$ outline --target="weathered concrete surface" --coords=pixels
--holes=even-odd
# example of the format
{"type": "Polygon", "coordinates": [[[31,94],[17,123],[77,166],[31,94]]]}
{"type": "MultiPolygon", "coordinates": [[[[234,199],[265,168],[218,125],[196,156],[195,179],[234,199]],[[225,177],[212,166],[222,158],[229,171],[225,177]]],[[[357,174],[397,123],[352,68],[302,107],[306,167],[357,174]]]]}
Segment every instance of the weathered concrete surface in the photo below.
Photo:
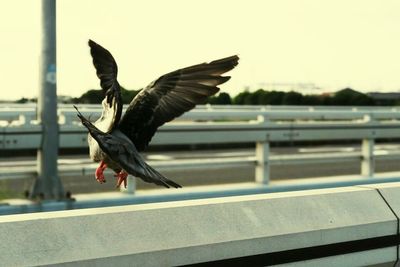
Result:
{"type": "MultiPolygon", "coordinates": [[[[380,191],[382,195],[398,218],[400,218],[400,183],[388,183],[386,184],[375,184],[369,185],[366,187],[373,188],[374,188],[380,191]]],[[[399,250],[399,255],[400,253],[400,248],[398,245],[397,249],[399,250]]],[[[399,226],[400,227],[400,223],[399,226]]]]}
{"type": "Polygon", "coordinates": [[[370,188],[374,188],[379,190],[385,199],[396,214],[399,218],[400,216],[400,183],[388,183],[384,184],[375,184],[367,185],[364,187],[370,188]]]}
{"type": "MultiPolygon", "coordinates": [[[[0,262],[6,266],[16,266],[58,264],[77,264],[87,266],[171,266],[231,258],[368,238],[397,234],[397,220],[375,189],[350,187],[336,189],[327,189],[211,199],[79,210],[7,216],[0,217],[0,262]]],[[[373,263],[381,263],[396,260],[395,250],[388,248],[382,255],[381,260],[373,263]]],[[[357,266],[357,258],[353,262],[357,266]]]]}

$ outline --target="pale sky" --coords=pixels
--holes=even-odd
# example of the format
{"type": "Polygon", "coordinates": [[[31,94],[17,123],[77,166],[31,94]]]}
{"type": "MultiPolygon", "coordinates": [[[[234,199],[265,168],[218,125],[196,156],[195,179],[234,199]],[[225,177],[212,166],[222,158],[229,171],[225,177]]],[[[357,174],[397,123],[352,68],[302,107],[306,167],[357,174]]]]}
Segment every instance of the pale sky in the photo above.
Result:
{"type": "MultiPolygon", "coordinates": [[[[361,91],[400,91],[400,0],[337,0],[333,1],[311,0],[271,0],[233,1],[221,0],[183,1],[177,0],[157,1],[103,0],[57,0],[57,67],[58,95],[79,96],[90,88],[100,88],[90,57],[87,41],[90,37],[111,51],[118,63],[120,84],[129,89],[139,89],[163,74],[179,68],[236,54],[241,58],[239,65],[231,74],[233,78],[221,87],[233,96],[248,86],[252,89],[257,89],[264,84],[277,83],[314,83],[324,91],[334,91],[348,86],[361,91]]],[[[39,88],[38,71],[41,35],[40,28],[40,0],[3,0],[0,4],[0,63],[1,99],[14,99],[37,96],[39,88]]]]}

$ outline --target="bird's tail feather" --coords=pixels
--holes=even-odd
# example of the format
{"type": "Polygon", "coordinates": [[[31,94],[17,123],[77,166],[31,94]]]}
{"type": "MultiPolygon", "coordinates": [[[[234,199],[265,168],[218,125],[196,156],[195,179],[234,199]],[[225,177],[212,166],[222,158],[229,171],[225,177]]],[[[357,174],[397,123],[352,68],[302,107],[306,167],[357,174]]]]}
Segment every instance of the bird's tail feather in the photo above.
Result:
{"type": "Polygon", "coordinates": [[[158,179],[150,179],[150,180],[148,181],[153,183],[157,180],[160,182],[159,185],[162,185],[168,188],[172,187],[177,188],[182,188],[182,186],[167,178],[145,162],[144,161],[145,166],[145,170],[149,177],[153,177],[158,179]]]}

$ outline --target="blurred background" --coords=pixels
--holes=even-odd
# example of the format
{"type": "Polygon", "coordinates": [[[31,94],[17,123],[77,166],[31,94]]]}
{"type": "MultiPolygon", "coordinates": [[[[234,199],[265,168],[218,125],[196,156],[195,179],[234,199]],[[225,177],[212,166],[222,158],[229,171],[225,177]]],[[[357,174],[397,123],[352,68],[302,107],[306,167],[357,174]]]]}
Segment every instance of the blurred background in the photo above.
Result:
{"type": "MultiPolygon", "coordinates": [[[[318,0],[284,1],[220,1],[184,2],[175,0],[167,1],[127,1],[85,0],[78,3],[71,1],[57,1],[57,91],[59,96],[79,97],[89,89],[99,88],[88,51],[87,40],[91,38],[110,50],[118,62],[120,83],[125,89],[138,90],[162,74],[178,68],[235,54],[241,57],[240,67],[233,71],[231,82],[222,86],[222,91],[234,96],[246,89],[252,91],[262,88],[269,90],[294,90],[304,94],[317,94],[336,91],[348,87],[364,93],[399,91],[398,81],[400,34],[398,12],[400,8],[400,2],[388,0],[383,2],[366,0],[339,1],[324,3],[318,0]]],[[[2,61],[0,77],[4,89],[0,99],[7,100],[37,97],[39,82],[38,68],[41,42],[41,1],[3,1],[0,16],[0,30],[3,36],[1,54],[2,61]]]]}
{"type": "MultiPolygon", "coordinates": [[[[384,118],[385,122],[396,120],[391,114],[399,114],[396,108],[400,103],[400,84],[398,73],[400,69],[400,32],[399,1],[345,1],[323,2],[315,0],[289,1],[204,1],[198,2],[166,1],[86,0],[82,1],[57,1],[56,12],[57,67],[56,72],[58,112],[60,124],[79,126],[73,118],[72,103],[82,105],[93,118],[98,117],[102,93],[89,55],[88,38],[93,39],[111,51],[119,66],[119,81],[123,88],[123,102],[128,104],[140,89],[161,75],[179,68],[235,54],[241,56],[239,66],[228,74],[233,78],[221,87],[221,93],[209,99],[204,109],[216,106],[216,113],[222,110],[251,111],[253,117],[238,115],[234,118],[218,117],[208,118],[188,117],[177,123],[237,121],[251,123],[265,110],[284,110],[294,115],[289,118],[275,118],[274,123],[312,123],[315,117],[297,118],[295,114],[320,108],[320,113],[338,111],[342,112],[333,119],[318,118],[331,123],[343,122],[356,124],[372,111],[391,113],[384,118]],[[346,118],[346,114],[355,112],[353,118],[346,118]]],[[[0,14],[0,29],[2,36],[0,55],[0,79],[2,86],[0,97],[0,125],[2,131],[3,145],[0,149],[0,198],[21,197],[30,189],[36,166],[36,147],[39,143],[33,140],[31,145],[6,144],[7,133],[16,129],[35,129],[37,112],[36,104],[40,89],[40,69],[41,43],[43,38],[41,1],[28,1],[17,0],[3,2],[0,14]],[[19,179],[9,179],[11,169],[19,179]]],[[[271,167],[270,180],[279,180],[357,174],[361,173],[360,156],[362,148],[356,131],[347,138],[331,138],[270,140],[270,156],[281,162],[286,154],[305,158],[311,154],[316,158],[339,153],[350,156],[358,155],[358,159],[339,164],[315,162],[271,167]]],[[[215,143],[205,140],[200,143],[180,144],[154,143],[144,155],[154,163],[207,159],[239,159],[255,157],[256,141],[215,143]]],[[[212,169],[187,167],[182,169],[162,167],[162,172],[168,177],[186,186],[254,181],[255,171],[254,165],[239,165],[212,169]]],[[[60,173],[65,190],[73,194],[114,190],[112,177],[109,184],[99,185],[94,180],[94,173],[81,171],[80,175],[60,173]]],[[[91,164],[83,141],[72,145],[60,145],[59,166],[84,166],[91,164]]],[[[376,154],[387,155],[399,151],[398,139],[392,134],[377,139],[374,149],[376,154]]],[[[375,172],[400,171],[397,157],[376,159],[375,172]]],[[[154,188],[138,181],[138,189],[154,188]]],[[[81,128],[78,138],[84,138],[84,132],[81,128]]]]}

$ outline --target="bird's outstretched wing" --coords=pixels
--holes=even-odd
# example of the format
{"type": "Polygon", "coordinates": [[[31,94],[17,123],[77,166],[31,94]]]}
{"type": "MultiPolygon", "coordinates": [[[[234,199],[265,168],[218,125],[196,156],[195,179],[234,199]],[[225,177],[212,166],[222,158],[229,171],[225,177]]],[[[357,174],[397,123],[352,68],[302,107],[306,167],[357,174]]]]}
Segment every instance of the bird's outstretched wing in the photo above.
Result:
{"type": "Polygon", "coordinates": [[[107,154],[112,160],[116,162],[128,173],[142,179],[146,182],[164,186],[168,188],[171,187],[180,188],[180,185],[168,179],[158,172],[145,162],[143,158],[129,139],[124,139],[109,133],[105,133],[101,131],[80,113],[78,109],[74,106],[82,123],[88,130],[91,136],[96,140],[103,152],[107,154]]]}
{"type": "Polygon", "coordinates": [[[96,69],[97,76],[100,80],[100,84],[105,96],[105,97],[102,103],[103,107],[102,116],[96,121],[95,125],[103,131],[109,133],[117,126],[122,114],[122,101],[121,97],[120,86],[117,80],[117,76],[118,70],[116,62],[110,52],[92,40],[89,41],[90,52],[93,60],[93,64],[96,69]]]}
{"type": "Polygon", "coordinates": [[[230,80],[229,76],[223,77],[220,75],[234,68],[238,63],[239,59],[237,55],[233,56],[177,70],[162,76],[153,82],[140,92],[131,102],[119,124],[119,128],[123,133],[129,137],[139,151],[145,149],[156,131],[158,127],[169,121],[194,108],[196,104],[201,104],[205,103],[208,97],[215,94],[219,91],[218,85],[230,80]]]}

